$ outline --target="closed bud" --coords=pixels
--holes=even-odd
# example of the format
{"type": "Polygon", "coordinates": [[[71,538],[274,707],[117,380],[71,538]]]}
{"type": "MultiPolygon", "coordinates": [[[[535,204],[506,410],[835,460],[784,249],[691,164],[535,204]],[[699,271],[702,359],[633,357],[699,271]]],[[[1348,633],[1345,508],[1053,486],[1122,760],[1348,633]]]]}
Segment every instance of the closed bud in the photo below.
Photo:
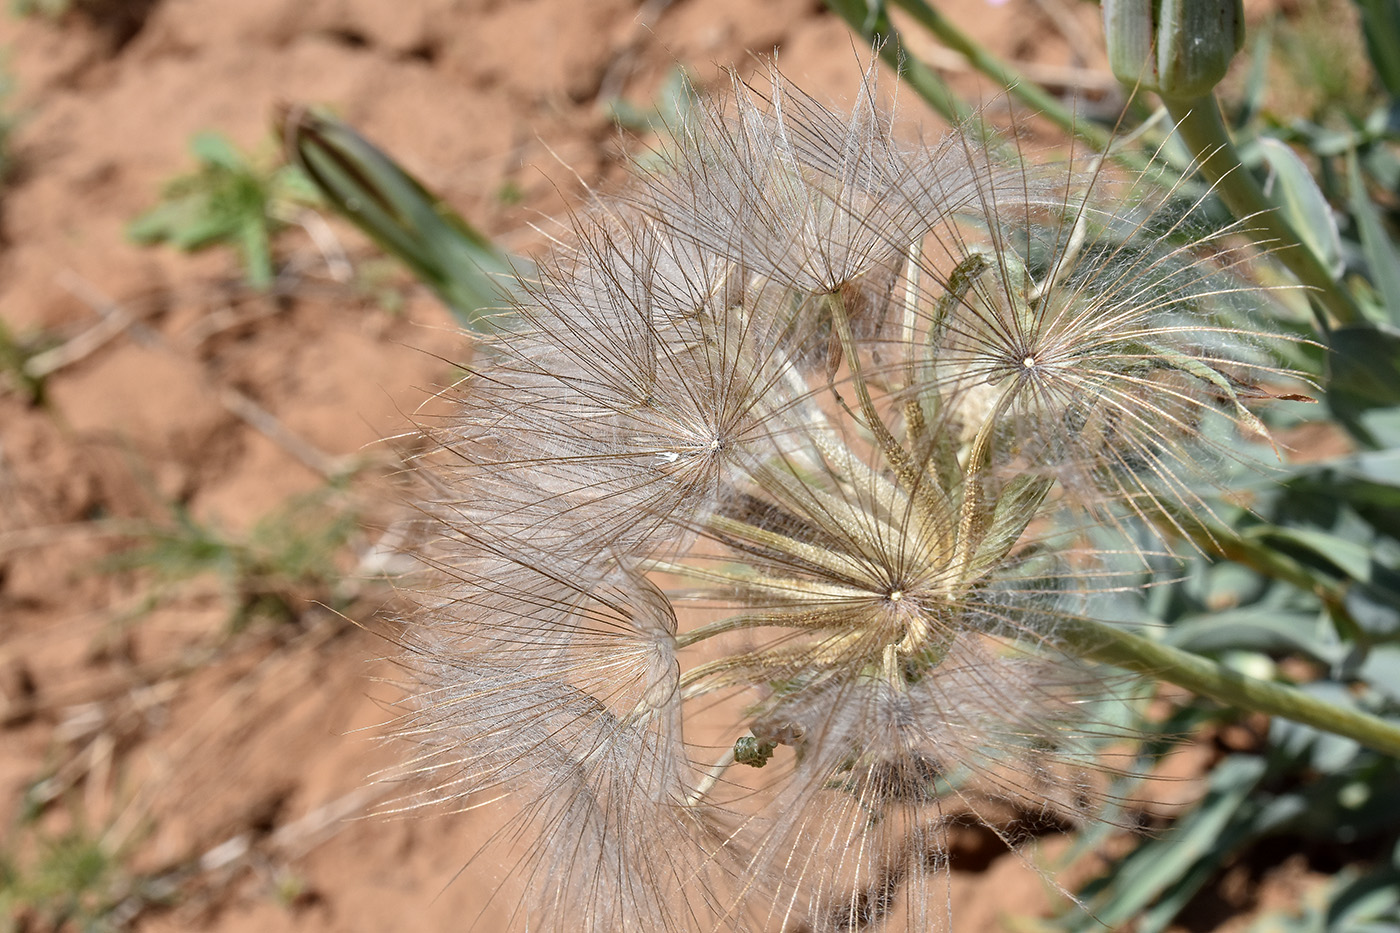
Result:
{"type": "Polygon", "coordinates": [[[1170,98],[1191,99],[1207,94],[1224,76],[1230,62],[1243,43],[1243,9],[1241,0],[1103,0],[1105,32],[1111,68],[1120,81],[1170,98]]]}

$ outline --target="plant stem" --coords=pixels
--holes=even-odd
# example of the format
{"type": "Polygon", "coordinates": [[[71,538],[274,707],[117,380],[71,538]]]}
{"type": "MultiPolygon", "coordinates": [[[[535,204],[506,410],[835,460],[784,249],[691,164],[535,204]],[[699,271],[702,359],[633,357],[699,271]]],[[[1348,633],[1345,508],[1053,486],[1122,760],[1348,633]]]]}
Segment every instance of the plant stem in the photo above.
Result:
{"type": "MultiPolygon", "coordinates": [[[[1079,118],[1057,98],[992,54],[923,0],[890,0],[936,37],[945,46],[963,56],[973,68],[1002,87],[1064,131],[1088,144],[1094,151],[1108,154],[1114,161],[1135,172],[1148,171],[1152,164],[1137,152],[1112,148],[1113,134],[1079,118]]],[[[893,26],[885,9],[885,0],[826,0],[826,5],[844,19],[852,29],[874,43],[880,56],[947,121],[967,128],[984,144],[997,150],[1008,146],[984,120],[973,119],[975,114],[930,67],[910,55],[898,30],[893,26]]]]}
{"type": "Polygon", "coordinates": [[[972,125],[972,109],[955,95],[939,75],[921,61],[909,55],[897,31],[890,22],[881,2],[873,17],[869,0],[826,0],[826,5],[839,16],[843,18],[852,29],[873,43],[880,57],[944,119],[953,125],[972,125]]]}
{"type": "Polygon", "coordinates": [[[1250,222],[1246,231],[1256,243],[1272,251],[1289,269],[1301,283],[1309,288],[1335,321],[1342,324],[1362,323],[1360,311],[1350,295],[1336,280],[1264,193],[1250,172],[1243,165],[1226,128],[1214,95],[1208,94],[1196,99],[1163,98],[1163,103],[1176,125],[1178,135],[1196,161],[1201,173],[1219,194],[1237,219],[1250,222]]]}
{"type": "MultiPolygon", "coordinates": [[[[833,328],[837,336],[851,374],[851,381],[867,427],[888,463],[916,503],[929,507],[933,498],[929,490],[930,484],[921,467],[892,434],[877,410],[863,375],[857,346],[843,299],[839,292],[829,297],[833,328]]],[[[837,390],[834,371],[828,373],[828,387],[839,405],[855,420],[855,416],[837,390]]]]}
{"type": "Polygon", "coordinates": [[[891,0],[947,47],[963,56],[973,68],[1005,88],[1011,94],[1051,121],[1062,130],[1086,142],[1097,152],[1108,152],[1112,139],[1111,134],[1088,122],[1079,119],[1055,97],[1002,61],[960,29],[942,14],[923,0],[891,0]]]}
{"type": "Polygon", "coordinates": [[[1352,739],[1385,754],[1400,757],[1400,725],[1363,712],[1337,706],[1285,685],[1256,679],[1194,654],[1149,640],[1109,624],[1087,619],[1067,619],[1057,633],[1073,653],[1177,685],[1227,704],[1285,718],[1352,739]]]}

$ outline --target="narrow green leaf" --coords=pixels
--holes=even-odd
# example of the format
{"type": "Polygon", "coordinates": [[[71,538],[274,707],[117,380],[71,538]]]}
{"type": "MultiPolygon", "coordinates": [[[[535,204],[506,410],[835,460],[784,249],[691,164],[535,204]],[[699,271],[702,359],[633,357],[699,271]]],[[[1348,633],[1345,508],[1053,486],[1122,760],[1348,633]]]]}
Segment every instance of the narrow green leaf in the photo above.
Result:
{"type": "Polygon", "coordinates": [[[1169,832],[1140,846],[1119,863],[1090,906],[1098,923],[1097,929],[1117,929],[1141,914],[1150,905],[1185,878],[1198,876],[1201,862],[1217,865],[1229,854],[1221,845],[1221,835],[1265,772],[1265,762],[1259,757],[1233,756],[1221,762],[1212,775],[1208,792],[1196,809],[1184,818],[1169,832]]]}
{"type": "Polygon", "coordinates": [[[1148,359],[1190,375],[1213,387],[1231,402],[1239,422],[1266,437],[1270,434],[1265,424],[1244,404],[1234,386],[1229,379],[1206,363],[1164,345],[1148,344],[1148,359]]]}
{"type": "Polygon", "coordinates": [[[182,200],[162,203],[139,215],[126,226],[126,235],[132,242],[142,245],[148,245],[164,241],[171,238],[175,232],[187,226],[191,218],[191,214],[188,203],[182,200]]]}
{"type": "Polygon", "coordinates": [[[1257,141],[1258,151],[1269,167],[1272,178],[1272,199],[1279,207],[1284,217],[1331,275],[1335,278],[1340,276],[1344,268],[1339,229],[1332,211],[1306,163],[1287,145],[1275,139],[1263,137],[1257,141]]]}
{"type": "Polygon", "coordinates": [[[1251,536],[1289,543],[1312,552],[1318,559],[1326,561],[1355,580],[1369,580],[1371,563],[1371,549],[1368,543],[1350,540],[1320,530],[1297,527],[1266,526],[1251,530],[1251,536]]]}
{"type": "Polygon", "coordinates": [[[1370,683],[1374,689],[1394,702],[1400,702],[1400,646],[1390,645],[1383,645],[1372,649],[1357,674],[1361,680],[1370,683]]]}
{"type": "Polygon", "coordinates": [[[248,285],[258,290],[265,291],[271,287],[274,277],[271,244],[266,223],[261,216],[245,215],[240,226],[239,246],[243,254],[248,285]]]}
{"type": "Polygon", "coordinates": [[[1362,29],[1368,51],[1377,75],[1392,98],[1400,98],[1400,5],[1393,0],[1356,0],[1361,13],[1362,29]]]}
{"type": "Polygon", "coordinates": [[[1264,607],[1249,607],[1183,618],[1164,632],[1164,642],[1183,650],[1203,654],[1214,654],[1229,650],[1245,649],[1269,653],[1302,653],[1330,665],[1339,664],[1350,648],[1337,640],[1331,626],[1319,624],[1317,611],[1293,610],[1264,607]]]}
{"type": "MultiPolygon", "coordinates": [[[[177,214],[172,212],[173,224],[157,239],[163,239],[182,251],[193,252],[219,241],[233,237],[241,231],[243,222],[238,216],[221,213],[211,211],[207,198],[189,200],[178,206],[183,209],[177,214]]],[[[259,222],[254,217],[251,222],[259,222]]]]}
{"type": "Polygon", "coordinates": [[[1023,475],[1015,478],[1001,490],[991,514],[987,519],[985,536],[976,544],[977,550],[972,566],[973,573],[995,566],[1006,558],[1029,524],[1038,514],[1037,510],[1055,481],[1032,475],[1023,475]]]}
{"type": "Polygon", "coordinates": [[[1355,153],[1350,152],[1347,159],[1351,206],[1357,222],[1370,276],[1383,304],[1385,321],[1400,325],[1400,255],[1383,225],[1378,211],[1371,201],[1360,172],[1355,153]]]}
{"type": "Polygon", "coordinates": [[[1328,930],[1360,931],[1366,921],[1381,921],[1376,928],[1393,931],[1400,905],[1400,874],[1392,869],[1351,878],[1342,877],[1327,910],[1328,930]]]}
{"type": "Polygon", "coordinates": [[[298,108],[284,117],[287,154],[331,205],[353,222],[387,251],[401,260],[450,307],[466,327],[479,331],[489,328],[487,310],[500,308],[510,301],[515,272],[526,272],[524,260],[508,256],[400,166],[392,158],[342,122],[298,108]]]}
{"type": "Polygon", "coordinates": [[[1239,130],[1247,127],[1256,119],[1263,107],[1268,87],[1268,65],[1272,51],[1273,27],[1271,22],[1266,21],[1259,30],[1252,47],[1250,57],[1250,66],[1234,124],[1239,130]]]}
{"type": "Polygon", "coordinates": [[[1365,416],[1374,410],[1400,407],[1400,331],[1384,325],[1343,327],[1333,330],[1329,336],[1331,355],[1328,366],[1329,376],[1326,386],[1327,401],[1334,415],[1357,437],[1373,447],[1379,446],[1379,434],[1366,426],[1365,416]]]}

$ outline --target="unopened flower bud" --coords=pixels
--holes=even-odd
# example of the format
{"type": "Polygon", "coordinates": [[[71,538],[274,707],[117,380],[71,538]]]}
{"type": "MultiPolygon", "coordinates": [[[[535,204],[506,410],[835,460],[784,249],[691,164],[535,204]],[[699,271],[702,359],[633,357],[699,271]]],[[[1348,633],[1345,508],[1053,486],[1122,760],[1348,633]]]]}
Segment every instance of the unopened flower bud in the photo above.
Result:
{"type": "Polygon", "coordinates": [[[1102,0],[1109,62],[1116,77],[1127,85],[1153,91],[1164,97],[1188,99],[1205,95],[1223,78],[1233,56],[1241,48],[1244,33],[1242,0],[1102,0]]]}

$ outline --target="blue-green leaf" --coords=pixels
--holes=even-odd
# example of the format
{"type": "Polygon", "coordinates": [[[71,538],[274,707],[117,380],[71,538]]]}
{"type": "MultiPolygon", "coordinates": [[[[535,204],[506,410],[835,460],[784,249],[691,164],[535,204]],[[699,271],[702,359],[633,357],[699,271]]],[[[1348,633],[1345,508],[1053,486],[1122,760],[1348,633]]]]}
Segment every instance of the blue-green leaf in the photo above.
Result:
{"type": "Polygon", "coordinates": [[[1305,162],[1287,145],[1275,139],[1263,137],[1257,141],[1258,151],[1270,169],[1272,181],[1272,199],[1279,207],[1284,217],[1334,278],[1340,277],[1344,267],[1339,229],[1331,208],[1305,162]]]}
{"type": "Polygon", "coordinates": [[[392,158],[342,122],[301,109],[287,115],[285,134],[289,155],[330,204],[358,226],[387,251],[408,265],[421,281],[434,290],[467,327],[478,330],[489,328],[487,312],[509,303],[517,272],[525,271],[524,260],[508,256],[399,165],[392,158]]]}
{"type": "Polygon", "coordinates": [[[1384,227],[1378,212],[1370,199],[1353,152],[1348,155],[1348,170],[1351,206],[1356,219],[1371,279],[1382,302],[1385,320],[1393,324],[1400,324],[1400,256],[1384,227]]]}

